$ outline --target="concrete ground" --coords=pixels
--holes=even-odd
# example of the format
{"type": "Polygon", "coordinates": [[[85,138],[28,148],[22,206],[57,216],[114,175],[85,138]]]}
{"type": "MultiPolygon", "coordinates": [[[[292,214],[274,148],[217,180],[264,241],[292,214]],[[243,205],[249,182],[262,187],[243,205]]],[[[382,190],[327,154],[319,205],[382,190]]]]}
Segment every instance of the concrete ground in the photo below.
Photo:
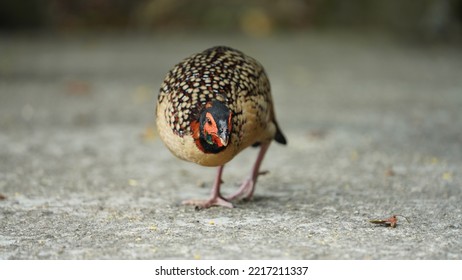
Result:
{"type": "MultiPolygon", "coordinates": [[[[459,48],[441,45],[424,46],[377,37],[363,37],[341,34],[295,34],[270,38],[175,36],[83,35],[79,37],[7,35],[0,36],[0,259],[462,259],[462,54],[459,48]],[[166,72],[183,57],[221,43],[238,48],[261,61],[270,76],[279,121],[289,141],[288,146],[272,144],[262,168],[271,172],[259,179],[254,201],[237,203],[236,209],[214,208],[200,211],[178,204],[183,199],[208,197],[216,170],[177,160],[163,145],[153,127],[155,102],[159,86],[166,72]],[[369,224],[369,219],[390,217],[393,213],[409,217],[410,223],[401,218],[396,229],[369,224]]],[[[247,174],[256,155],[256,149],[248,149],[225,167],[223,193],[232,193],[247,174]]]]}

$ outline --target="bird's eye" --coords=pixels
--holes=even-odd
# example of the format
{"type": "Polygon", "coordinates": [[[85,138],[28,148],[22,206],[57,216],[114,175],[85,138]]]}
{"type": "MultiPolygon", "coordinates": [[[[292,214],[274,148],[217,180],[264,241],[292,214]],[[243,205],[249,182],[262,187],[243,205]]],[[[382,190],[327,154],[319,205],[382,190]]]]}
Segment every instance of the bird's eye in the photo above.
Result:
{"type": "Polygon", "coordinates": [[[212,121],[208,118],[206,118],[206,122],[208,125],[212,125],[212,121]]]}

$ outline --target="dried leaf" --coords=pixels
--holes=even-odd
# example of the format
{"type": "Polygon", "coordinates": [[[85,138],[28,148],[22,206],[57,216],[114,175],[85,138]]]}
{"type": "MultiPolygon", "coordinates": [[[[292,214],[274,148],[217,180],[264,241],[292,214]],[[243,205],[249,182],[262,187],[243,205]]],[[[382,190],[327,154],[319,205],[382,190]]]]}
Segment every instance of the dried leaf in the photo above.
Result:
{"type": "Polygon", "coordinates": [[[369,220],[370,223],[383,225],[385,226],[389,226],[393,228],[395,228],[398,222],[398,218],[397,217],[399,216],[404,217],[409,223],[409,221],[405,216],[399,215],[392,215],[391,217],[384,219],[377,219],[369,220]]]}

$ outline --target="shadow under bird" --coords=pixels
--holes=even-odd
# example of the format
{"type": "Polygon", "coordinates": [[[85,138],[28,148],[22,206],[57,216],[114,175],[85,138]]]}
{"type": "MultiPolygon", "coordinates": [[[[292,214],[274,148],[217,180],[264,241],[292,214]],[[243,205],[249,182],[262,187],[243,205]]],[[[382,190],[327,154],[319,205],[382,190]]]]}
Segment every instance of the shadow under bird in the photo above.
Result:
{"type": "Polygon", "coordinates": [[[185,59],[168,72],[162,84],[158,98],[156,113],[157,117],[156,121],[159,135],[169,150],[179,158],[205,166],[218,166],[218,171],[212,189],[210,198],[205,200],[187,200],[182,203],[202,208],[214,206],[234,207],[231,201],[238,199],[252,199],[261,163],[268,148],[273,140],[286,145],[286,140],[276,120],[269,80],[261,64],[254,59],[237,50],[228,47],[218,46],[193,55],[185,59]],[[220,192],[221,178],[224,166],[240,152],[250,146],[259,146],[260,150],[249,176],[235,193],[227,197],[223,197],[220,192]]]}

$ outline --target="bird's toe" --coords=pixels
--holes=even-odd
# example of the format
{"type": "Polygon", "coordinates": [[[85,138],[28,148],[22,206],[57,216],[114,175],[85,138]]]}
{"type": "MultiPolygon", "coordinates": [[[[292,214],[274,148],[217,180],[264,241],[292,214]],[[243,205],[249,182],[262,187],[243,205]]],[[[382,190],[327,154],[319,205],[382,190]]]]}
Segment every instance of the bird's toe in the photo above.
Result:
{"type": "Polygon", "coordinates": [[[226,199],[221,197],[213,197],[207,200],[186,200],[181,203],[184,205],[191,205],[195,206],[195,209],[198,210],[209,208],[215,206],[219,206],[229,208],[234,208],[234,205],[226,199]]]}

